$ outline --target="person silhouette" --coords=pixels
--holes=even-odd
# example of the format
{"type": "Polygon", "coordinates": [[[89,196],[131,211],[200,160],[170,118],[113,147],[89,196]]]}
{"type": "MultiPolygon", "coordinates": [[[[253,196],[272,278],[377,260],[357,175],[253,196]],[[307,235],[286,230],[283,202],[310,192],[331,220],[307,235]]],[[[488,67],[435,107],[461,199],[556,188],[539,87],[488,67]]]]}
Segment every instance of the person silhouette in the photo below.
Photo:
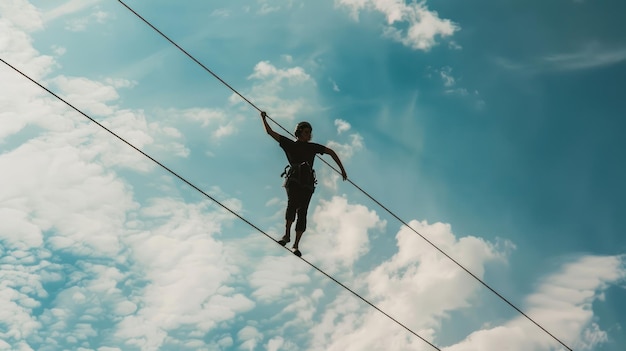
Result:
{"type": "Polygon", "coordinates": [[[292,224],[296,221],[295,231],[296,235],[293,246],[294,254],[300,257],[299,243],[307,225],[307,213],[309,204],[315,188],[316,181],[313,166],[316,154],[329,154],[340,168],[343,180],[347,180],[347,174],[342,163],[335,151],[323,145],[310,142],[312,137],[312,125],[305,121],[298,123],[294,133],[296,140],[290,139],[272,130],[267,120],[267,112],[261,111],[261,117],[266,133],[276,140],[285,153],[289,163],[283,174],[286,178],[284,184],[288,200],[285,215],[285,233],[278,243],[284,246],[290,241],[290,235],[292,224]]]}

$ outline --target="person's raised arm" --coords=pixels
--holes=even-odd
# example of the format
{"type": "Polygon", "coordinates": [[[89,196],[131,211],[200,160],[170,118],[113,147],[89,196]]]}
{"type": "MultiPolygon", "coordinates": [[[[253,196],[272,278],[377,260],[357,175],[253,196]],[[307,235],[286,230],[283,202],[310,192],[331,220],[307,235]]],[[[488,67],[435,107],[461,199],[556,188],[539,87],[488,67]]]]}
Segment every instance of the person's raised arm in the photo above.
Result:
{"type": "Polygon", "coordinates": [[[266,133],[270,135],[271,137],[277,141],[280,141],[280,134],[272,130],[267,120],[267,115],[265,111],[262,111],[261,114],[262,122],[263,122],[266,133]]]}
{"type": "Polygon", "coordinates": [[[341,171],[343,180],[347,180],[347,174],[338,156],[335,151],[327,147],[326,148],[324,152],[330,155],[337,164],[339,167],[341,171]]]}

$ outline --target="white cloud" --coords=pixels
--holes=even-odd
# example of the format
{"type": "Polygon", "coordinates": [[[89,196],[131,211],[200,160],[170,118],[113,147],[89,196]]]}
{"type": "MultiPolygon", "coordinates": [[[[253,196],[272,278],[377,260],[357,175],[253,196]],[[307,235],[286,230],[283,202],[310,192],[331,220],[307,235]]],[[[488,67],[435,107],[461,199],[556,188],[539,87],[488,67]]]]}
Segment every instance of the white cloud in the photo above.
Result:
{"type": "MultiPolygon", "coordinates": [[[[40,79],[51,70],[55,63],[52,57],[39,54],[31,45],[31,40],[28,34],[14,24],[2,17],[0,20],[0,32],[4,34],[0,38],[0,50],[3,60],[20,70],[28,72],[29,76],[37,80],[40,79]]],[[[0,93],[9,90],[15,90],[16,87],[25,86],[27,82],[24,82],[23,78],[16,79],[14,71],[10,75],[14,78],[7,78],[0,87],[0,93]]],[[[2,72],[8,72],[12,70],[2,63],[2,72]]]]}
{"type": "Polygon", "coordinates": [[[281,350],[283,345],[285,344],[285,340],[281,337],[277,337],[268,341],[266,348],[269,351],[277,351],[281,350]]]}
{"type": "Polygon", "coordinates": [[[265,206],[275,206],[282,203],[283,199],[282,201],[280,198],[275,197],[273,198],[272,198],[266,202],[265,206]]]}
{"type": "Polygon", "coordinates": [[[40,305],[38,300],[48,295],[43,288],[43,280],[39,272],[45,268],[45,264],[41,263],[37,253],[31,251],[22,257],[23,262],[19,259],[13,259],[20,250],[6,250],[0,259],[2,266],[0,273],[0,303],[3,307],[0,311],[0,320],[3,325],[2,331],[0,331],[0,339],[9,342],[13,345],[19,344],[21,340],[29,337],[41,327],[41,323],[32,315],[32,310],[40,305]],[[28,287],[28,290],[21,287],[28,287]]]}
{"type": "Polygon", "coordinates": [[[310,233],[306,233],[302,240],[304,250],[311,251],[312,255],[322,261],[330,273],[345,269],[350,269],[359,258],[369,251],[370,240],[369,239],[370,231],[381,231],[387,223],[380,219],[374,211],[370,211],[364,206],[356,204],[350,204],[344,197],[334,196],[328,201],[322,199],[312,214],[312,220],[315,224],[310,233]],[[310,249],[306,249],[308,240],[316,243],[310,249]]]}
{"type": "MultiPolygon", "coordinates": [[[[316,83],[308,73],[301,67],[294,67],[283,69],[278,68],[267,61],[261,61],[255,65],[254,72],[247,78],[255,81],[249,94],[247,94],[250,100],[255,102],[255,104],[267,112],[273,118],[286,120],[291,122],[294,118],[294,116],[311,112],[313,108],[305,97],[306,96],[315,94],[316,83]]],[[[233,103],[241,103],[241,98],[233,94],[229,100],[233,103]]]]}
{"type": "Polygon", "coordinates": [[[347,7],[351,12],[352,17],[357,20],[360,12],[366,10],[379,12],[385,15],[387,21],[387,25],[383,30],[384,35],[413,49],[427,51],[437,44],[437,37],[443,38],[451,36],[460,29],[458,25],[447,19],[440,19],[436,11],[430,11],[426,5],[426,1],[420,2],[412,2],[407,4],[404,0],[335,0],[336,5],[347,7]],[[408,27],[401,29],[393,25],[398,25],[402,27],[408,27]]]}
{"type": "Polygon", "coordinates": [[[105,83],[117,89],[122,88],[130,88],[134,87],[139,83],[136,81],[132,81],[127,79],[113,78],[105,78],[105,83]]]}
{"type": "MultiPolygon", "coordinates": [[[[575,350],[593,350],[607,340],[606,332],[600,330],[595,321],[592,304],[602,298],[603,292],[609,285],[624,281],[626,274],[624,267],[624,256],[582,256],[562,266],[559,271],[547,276],[535,292],[527,298],[526,314],[530,316],[549,331],[575,350]]],[[[446,349],[446,351],[467,351],[479,349],[496,349],[505,343],[511,351],[535,350],[542,351],[558,349],[560,344],[523,317],[519,316],[500,326],[474,332],[461,342],[446,349]]]]}
{"type": "Polygon", "coordinates": [[[43,241],[43,237],[41,229],[37,226],[31,223],[28,212],[12,208],[0,208],[0,238],[3,242],[5,246],[25,249],[42,246],[43,241]]]}
{"type": "MultiPolygon", "coordinates": [[[[361,284],[367,287],[367,298],[396,319],[427,340],[434,340],[443,320],[450,312],[468,308],[470,299],[478,293],[479,284],[471,284],[472,279],[463,271],[434,249],[411,230],[403,226],[396,236],[398,251],[395,255],[359,278],[361,284]]],[[[326,309],[321,323],[313,327],[314,349],[333,350],[349,350],[374,349],[401,350],[409,349],[428,350],[433,349],[421,340],[408,334],[379,312],[371,309],[361,309],[358,301],[346,294],[342,294],[326,309]]],[[[411,221],[410,225],[440,247],[458,259],[480,278],[484,273],[485,265],[491,262],[500,262],[505,259],[497,247],[476,237],[455,238],[448,224],[411,221]]]]}
{"type": "Polygon", "coordinates": [[[298,291],[289,288],[293,286],[307,283],[311,280],[307,275],[308,268],[303,265],[298,265],[288,264],[292,258],[290,257],[268,257],[263,259],[258,265],[256,269],[249,277],[249,284],[254,289],[253,296],[262,301],[270,301],[285,297],[296,293],[298,291]]]}
{"type": "Polygon", "coordinates": [[[243,119],[240,115],[236,114],[229,115],[226,111],[221,109],[199,108],[189,108],[191,109],[177,110],[172,109],[165,112],[172,119],[176,119],[177,115],[187,120],[200,123],[203,128],[212,129],[211,135],[215,141],[216,140],[238,133],[238,124],[241,123],[243,119]]]}
{"type": "MultiPolygon", "coordinates": [[[[330,141],[327,143],[327,147],[335,151],[346,168],[346,161],[350,160],[355,153],[365,149],[363,138],[359,133],[355,133],[348,136],[349,142],[344,144],[334,141],[330,141]]],[[[322,171],[319,181],[325,186],[331,189],[337,189],[337,183],[340,179],[340,175],[332,170],[328,167],[325,167],[322,171]]],[[[349,177],[351,172],[347,169],[346,169],[349,177]]],[[[335,167],[334,163],[330,164],[335,167]]]]}
{"type": "Polygon", "coordinates": [[[215,138],[222,138],[226,136],[229,136],[234,134],[236,130],[236,128],[233,123],[228,123],[228,124],[220,126],[213,134],[215,138]]]}
{"type": "MultiPolygon", "coordinates": [[[[2,14],[2,18],[10,19],[13,25],[21,30],[29,32],[35,31],[43,28],[43,21],[40,13],[35,6],[31,4],[26,0],[14,0],[12,1],[4,1],[0,2],[0,14],[2,14]]],[[[0,37],[0,41],[5,40],[10,37],[7,32],[3,30],[2,32],[4,35],[0,37]]],[[[4,20],[0,20],[0,22],[4,22],[4,20]]],[[[6,51],[0,50],[4,53],[6,51]]]]}
{"type": "Polygon", "coordinates": [[[38,119],[40,113],[46,114],[53,109],[49,102],[45,102],[40,99],[41,91],[35,89],[31,82],[27,81],[10,68],[2,64],[0,70],[4,84],[0,85],[0,140],[4,141],[6,137],[15,134],[34,121],[38,119]],[[21,96],[23,98],[16,98],[21,96]]]}
{"type": "MultiPolygon", "coordinates": [[[[7,315],[0,314],[0,321],[9,322],[6,334],[0,336],[14,345],[36,333],[42,337],[47,337],[47,346],[79,343],[95,336],[95,323],[125,318],[120,323],[118,336],[130,345],[137,345],[147,350],[162,345],[168,332],[189,325],[194,326],[187,332],[206,331],[218,323],[254,306],[248,299],[223,284],[230,271],[221,253],[221,245],[210,238],[221,229],[219,223],[229,217],[221,211],[207,214],[207,204],[188,205],[172,200],[158,200],[141,212],[148,218],[143,223],[149,224],[152,220],[162,222],[161,226],[149,232],[130,230],[124,226],[133,222],[112,221],[120,227],[91,234],[95,240],[110,232],[131,248],[116,255],[117,250],[99,259],[116,258],[126,271],[122,271],[110,264],[106,265],[90,263],[90,256],[85,251],[80,255],[86,258],[69,267],[71,274],[58,276],[53,280],[68,280],[67,285],[57,292],[51,307],[47,307],[39,319],[32,316],[32,309],[40,306],[39,300],[48,295],[40,283],[45,280],[44,272],[54,273],[58,268],[44,261],[38,264],[29,263],[33,257],[35,263],[43,258],[16,250],[11,251],[9,256],[3,256],[2,282],[8,282],[21,289],[0,289],[0,300],[7,315]],[[129,301],[123,295],[121,286],[132,291],[129,301]],[[32,270],[32,274],[24,275],[24,269],[32,270]],[[150,283],[144,288],[144,280],[150,283]],[[177,304],[170,304],[173,298],[177,304]]],[[[85,211],[90,211],[90,225],[97,226],[96,217],[107,207],[105,201],[96,206],[85,206],[85,211]]],[[[82,244],[74,242],[75,247],[65,247],[59,251],[52,245],[54,252],[77,251],[82,244]]],[[[40,223],[50,217],[46,212],[33,217],[34,223],[40,223]]],[[[77,170],[63,167],[67,173],[60,172],[56,175],[63,179],[77,170]]],[[[60,228],[57,236],[68,236],[69,232],[60,228]]],[[[4,245],[18,241],[1,238],[4,245]]],[[[75,173],[72,184],[80,184],[75,173]]],[[[111,187],[95,187],[110,192],[111,187]]],[[[99,245],[99,250],[104,251],[107,245],[99,245]]],[[[229,201],[231,207],[237,201],[229,201]]],[[[39,212],[35,206],[33,214],[39,212]]]]}
{"type": "Polygon", "coordinates": [[[58,76],[51,80],[59,89],[59,95],[76,107],[89,115],[97,115],[99,116],[111,114],[114,109],[107,104],[118,99],[119,95],[113,86],[94,81],[81,77],[74,77],[58,76]]]}
{"type": "MultiPolygon", "coordinates": [[[[66,105],[49,96],[39,99],[30,100],[44,93],[40,89],[13,72],[7,72],[10,81],[16,80],[12,90],[7,89],[5,95],[0,98],[0,106],[7,106],[5,112],[0,112],[0,119],[7,121],[0,128],[0,136],[14,134],[30,124],[63,133],[75,145],[92,145],[92,148],[84,152],[94,157],[100,157],[106,166],[121,166],[143,171],[150,169],[155,166],[129,147],[102,130],[92,125],[85,128],[85,119],[66,105]],[[100,152],[110,147],[118,150],[114,153],[100,152]],[[82,119],[80,127],[73,125],[82,119]],[[89,139],[90,135],[97,140],[89,139]],[[24,86],[25,82],[31,86],[24,86]]],[[[55,86],[58,94],[71,104],[91,117],[105,117],[99,122],[140,149],[151,145],[155,148],[182,157],[187,157],[190,151],[176,140],[182,137],[181,133],[171,126],[149,123],[142,111],[122,110],[113,104],[119,97],[114,86],[127,87],[134,85],[132,81],[117,79],[107,79],[108,84],[81,77],[57,76],[51,79],[55,86]],[[160,143],[154,143],[157,139],[160,143]]]]}
{"type": "MultiPolygon", "coordinates": [[[[118,318],[117,311],[125,305],[129,303],[123,295],[123,291],[119,287],[128,281],[129,275],[110,265],[112,261],[105,264],[91,262],[87,259],[79,261],[74,266],[64,265],[65,279],[60,282],[65,283],[60,291],[54,292],[54,300],[47,305],[40,317],[43,326],[39,332],[39,336],[46,339],[46,342],[59,346],[67,343],[76,345],[88,341],[98,335],[97,324],[111,321],[118,318]]],[[[31,341],[38,342],[35,337],[31,341]]]]}
{"type": "MultiPolygon", "coordinates": [[[[100,330],[104,325],[118,331],[116,340],[148,349],[162,345],[169,331],[187,341],[193,333],[201,333],[255,306],[244,295],[227,286],[225,281],[233,271],[224,259],[221,244],[210,237],[228,217],[221,211],[212,212],[205,202],[191,205],[172,200],[156,200],[140,212],[128,179],[121,178],[113,166],[130,168],[147,172],[154,167],[139,154],[9,69],[5,65],[0,71],[3,81],[11,84],[2,86],[0,135],[10,136],[31,125],[37,127],[29,138],[18,145],[7,144],[0,157],[0,166],[7,169],[0,174],[0,181],[11,185],[0,189],[0,216],[3,220],[0,235],[1,282],[11,283],[11,288],[0,285],[0,304],[4,306],[0,321],[3,325],[1,339],[9,341],[12,349],[31,349],[45,340],[46,347],[75,349],[106,333],[100,330]],[[48,262],[51,256],[68,258],[61,265],[48,262]],[[49,293],[43,288],[43,283],[54,283],[57,287],[49,293]],[[181,301],[173,307],[170,298],[181,301]]],[[[72,104],[85,111],[100,116],[103,124],[140,148],[158,148],[168,144],[161,138],[180,139],[181,133],[174,127],[155,122],[149,123],[142,111],[123,110],[112,104],[119,97],[115,88],[133,85],[125,80],[107,80],[107,84],[80,77],[57,76],[51,79],[72,104]]],[[[28,58],[37,59],[39,54],[30,47],[30,39],[3,22],[10,29],[17,33],[11,45],[3,43],[8,50],[28,52],[28,58]]],[[[39,65],[40,72],[52,69],[50,60],[47,65],[39,65]]],[[[237,209],[241,209],[238,201],[230,199],[227,203],[237,209]]]]}
{"type": "MultiPolygon", "coordinates": [[[[425,314],[420,320],[431,327],[435,327],[436,319],[445,316],[446,311],[467,307],[469,298],[477,292],[478,284],[467,284],[472,280],[467,274],[409,229],[404,226],[396,236],[398,251],[391,259],[378,267],[366,278],[372,295],[384,299],[381,305],[403,320],[416,319],[411,315],[416,309],[425,314]],[[412,295],[394,296],[397,291],[412,291],[412,295]]],[[[470,236],[456,239],[449,224],[411,221],[409,225],[439,248],[454,258],[479,278],[483,276],[486,262],[504,260],[503,254],[499,252],[497,247],[479,238],[470,236]]]]}
{"type": "Polygon", "coordinates": [[[263,335],[254,327],[250,326],[246,326],[237,333],[238,338],[241,342],[240,349],[245,350],[251,350],[249,351],[255,350],[258,343],[263,339],[263,335]]]}
{"type": "Polygon", "coordinates": [[[313,319],[317,311],[320,300],[325,295],[322,289],[316,289],[309,295],[299,294],[295,301],[290,302],[288,306],[284,308],[283,312],[292,315],[291,320],[284,326],[288,328],[292,326],[300,327],[305,325],[308,326],[312,325],[317,322],[313,319]]]}
{"type": "Polygon", "coordinates": [[[334,122],[334,123],[337,128],[337,133],[340,134],[349,130],[350,130],[351,126],[348,122],[345,121],[340,119],[336,119],[334,122]]]}
{"type": "MultiPolygon", "coordinates": [[[[144,151],[159,150],[164,152],[163,156],[170,154],[180,157],[188,157],[189,149],[177,140],[183,137],[180,131],[164,122],[162,123],[148,122],[148,117],[141,111],[125,110],[119,109],[100,123],[139,149],[144,151]]],[[[124,143],[107,133],[101,131],[93,137],[101,140],[103,146],[116,151],[112,153],[103,153],[101,159],[107,167],[113,166],[126,167],[142,172],[146,172],[154,168],[155,164],[132,149],[124,143]]]]}
{"type": "Polygon", "coordinates": [[[152,205],[142,210],[142,215],[147,217],[147,222],[154,221],[162,224],[148,231],[141,231],[127,237],[127,241],[132,249],[136,272],[147,279],[148,284],[143,290],[140,296],[141,304],[135,314],[125,317],[118,326],[117,335],[128,343],[139,346],[144,349],[157,348],[165,343],[168,333],[175,332],[183,341],[195,332],[205,333],[214,328],[220,323],[234,318],[237,314],[251,309],[255,303],[226,285],[227,280],[236,269],[227,262],[223,244],[215,240],[212,236],[220,232],[222,222],[226,220],[230,221],[233,217],[221,212],[208,212],[209,203],[187,204],[168,199],[156,199],[152,205]]]}
{"type": "Polygon", "coordinates": [[[357,133],[349,135],[349,143],[343,144],[333,141],[328,141],[328,147],[336,151],[342,160],[347,160],[351,158],[354,154],[364,148],[364,144],[363,137],[357,133]]]}
{"type": "Polygon", "coordinates": [[[166,113],[171,114],[177,113],[181,115],[185,119],[197,122],[200,122],[202,127],[207,127],[215,123],[221,123],[227,119],[227,117],[224,111],[216,109],[198,108],[193,108],[180,111],[171,110],[166,113]]]}
{"type": "Polygon", "coordinates": [[[123,219],[125,210],[135,206],[128,196],[126,186],[100,166],[86,161],[83,153],[78,149],[53,139],[31,141],[1,156],[0,163],[5,170],[0,177],[4,183],[13,185],[0,193],[1,201],[9,201],[14,210],[25,211],[32,222],[44,230],[58,230],[62,235],[50,233],[47,240],[55,249],[61,249],[99,256],[115,254],[119,249],[119,244],[115,234],[115,229],[123,219]],[[92,214],[93,209],[99,210],[92,214]]]}
{"type": "Polygon", "coordinates": [[[254,73],[248,77],[250,78],[263,79],[270,79],[274,83],[279,83],[285,81],[292,84],[299,83],[310,80],[312,78],[300,67],[296,67],[285,69],[279,69],[274,66],[268,61],[260,61],[254,68],[254,73]]]}

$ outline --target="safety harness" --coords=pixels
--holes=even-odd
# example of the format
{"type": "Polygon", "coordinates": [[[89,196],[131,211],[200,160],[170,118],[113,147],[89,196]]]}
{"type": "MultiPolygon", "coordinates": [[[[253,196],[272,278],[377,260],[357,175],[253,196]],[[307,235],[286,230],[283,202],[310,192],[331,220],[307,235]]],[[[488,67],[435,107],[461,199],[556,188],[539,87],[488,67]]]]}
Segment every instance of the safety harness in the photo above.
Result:
{"type": "Polygon", "coordinates": [[[308,162],[301,162],[300,164],[292,166],[293,165],[287,165],[284,170],[280,176],[285,178],[283,186],[286,187],[290,182],[294,182],[299,185],[312,191],[314,191],[315,187],[317,183],[315,172],[308,162]]]}

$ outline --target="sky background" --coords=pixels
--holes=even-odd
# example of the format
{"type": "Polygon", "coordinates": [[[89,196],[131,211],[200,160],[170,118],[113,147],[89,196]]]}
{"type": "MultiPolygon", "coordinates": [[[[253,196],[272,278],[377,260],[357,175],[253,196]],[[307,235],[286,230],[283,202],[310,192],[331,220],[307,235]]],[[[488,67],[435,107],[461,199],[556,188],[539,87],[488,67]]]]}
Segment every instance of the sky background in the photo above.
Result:
{"type": "MultiPolygon", "coordinates": [[[[626,4],[618,1],[564,0],[439,1],[357,0],[129,1],[125,2],[290,132],[301,119],[313,123],[313,140],[338,152],[350,179],[414,228],[406,227],[318,159],[315,164],[319,182],[309,210],[309,225],[300,246],[304,259],[323,270],[440,349],[448,351],[490,350],[537,351],[566,349],[416,234],[421,234],[574,350],[622,351],[626,341],[626,238],[623,227],[626,192],[626,95],[626,4]]],[[[427,344],[257,231],[2,63],[0,74],[0,350],[435,350],[427,344]]],[[[276,239],[282,236],[286,198],[279,175],[287,162],[281,149],[263,130],[258,112],[116,1],[93,0],[45,1],[8,0],[0,2],[0,57],[92,117],[276,239]]]]}

